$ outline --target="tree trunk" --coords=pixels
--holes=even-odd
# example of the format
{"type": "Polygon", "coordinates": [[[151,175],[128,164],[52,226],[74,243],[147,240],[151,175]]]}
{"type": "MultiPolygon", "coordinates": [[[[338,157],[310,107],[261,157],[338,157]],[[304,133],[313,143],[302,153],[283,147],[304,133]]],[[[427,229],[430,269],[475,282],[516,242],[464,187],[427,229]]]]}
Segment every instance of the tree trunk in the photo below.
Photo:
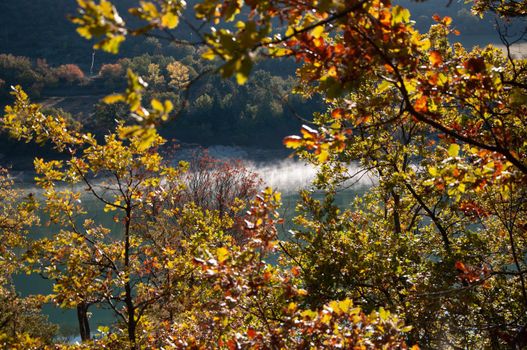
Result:
{"type": "MultiPolygon", "coordinates": [[[[130,280],[130,275],[126,276],[125,289],[125,302],[128,318],[127,323],[128,333],[128,337],[131,344],[130,350],[134,350],[137,349],[136,338],[136,329],[137,321],[135,318],[135,306],[133,302],[132,287],[130,280]]],[[[128,201],[126,209],[125,237],[124,258],[124,265],[127,271],[130,265],[130,236],[131,210],[130,202],[128,201]]]]}
{"type": "Polygon", "coordinates": [[[86,303],[82,302],[77,305],[77,315],[79,324],[79,328],[81,339],[83,342],[91,339],[90,328],[88,316],[87,314],[89,305],[86,303]]]}

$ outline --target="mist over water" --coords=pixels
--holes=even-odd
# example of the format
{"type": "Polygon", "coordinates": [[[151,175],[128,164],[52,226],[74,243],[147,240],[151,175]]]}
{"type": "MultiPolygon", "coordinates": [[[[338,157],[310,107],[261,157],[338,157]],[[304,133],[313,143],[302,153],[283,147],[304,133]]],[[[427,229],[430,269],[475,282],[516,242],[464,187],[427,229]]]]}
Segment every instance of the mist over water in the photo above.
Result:
{"type": "Polygon", "coordinates": [[[259,175],[265,185],[282,192],[287,193],[295,192],[303,188],[308,187],[316,175],[317,169],[311,165],[292,159],[285,159],[270,163],[250,163],[248,167],[249,170],[259,175]]]}
{"type": "MultiPolygon", "coordinates": [[[[258,175],[262,180],[265,186],[269,186],[276,190],[286,194],[293,194],[302,189],[309,188],[315,178],[318,171],[316,167],[303,161],[292,157],[292,151],[285,149],[272,150],[266,149],[256,149],[239,147],[216,145],[200,151],[206,152],[212,157],[218,159],[227,160],[231,159],[241,160],[246,168],[250,171],[258,175]]],[[[353,164],[348,166],[348,174],[351,176],[357,174],[343,185],[345,188],[353,186],[355,188],[362,188],[369,187],[376,183],[376,179],[370,174],[365,173],[356,165],[353,164]]],[[[189,160],[196,155],[197,149],[183,149],[179,155],[179,159],[189,160]]]]}
{"type": "MultiPolygon", "coordinates": [[[[270,187],[289,197],[295,197],[300,190],[313,188],[312,184],[317,175],[318,169],[313,165],[294,157],[290,150],[284,149],[273,150],[267,149],[258,149],[220,145],[207,148],[188,147],[179,149],[168,157],[174,166],[181,160],[190,161],[205,153],[212,158],[227,161],[232,160],[241,161],[242,166],[262,180],[261,188],[270,187]]],[[[341,192],[346,192],[346,196],[355,193],[361,193],[378,182],[376,177],[364,171],[356,164],[349,164],[347,174],[351,178],[341,185],[341,192]]],[[[36,194],[40,199],[43,191],[34,181],[35,175],[34,171],[19,171],[10,173],[18,188],[28,193],[36,194]]],[[[84,183],[80,183],[73,185],[64,185],[75,191],[86,192],[86,187],[84,183]]],[[[91,180],[100,185],[105,182],[104,176],[91,180]]],[[[89,196],[83,198],[82,202],[90,201],[89,196]]]]}
{"type": "MultiPolygon", "coordinates": [[[[312,165],[302,161],[288,158],[269,163],[249,163],[248,169],[259,175],[266,185],[284,193],[289,194],[294,193],[302,189],[309,188],[316,176],[318,169],[312,165]]],[[[348,166],[348,174],[352,175],[357,174],[353,178],[343,184],[343,188],[352,187],[371,187],[376,181],[371,175],[363,172],[355,165],[348,166]]]]}

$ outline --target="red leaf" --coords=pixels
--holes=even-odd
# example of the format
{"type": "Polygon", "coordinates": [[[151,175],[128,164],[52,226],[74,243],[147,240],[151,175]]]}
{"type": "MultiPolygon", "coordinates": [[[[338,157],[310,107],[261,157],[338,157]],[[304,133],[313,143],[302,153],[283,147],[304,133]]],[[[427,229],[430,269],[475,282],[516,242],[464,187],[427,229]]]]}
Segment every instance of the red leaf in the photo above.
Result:
{"type": "Polygon", "coordinates": [[[253,339],[257,334],[257,333],[253,328],[249,328],[247,331],[247,336],[248,334],[249,339],[253,339]]]}
{"type": "Polygon", "coordinates": [[[291,271],[294,276],[297,277],[299,276],[301,272],[301,268],[298,266],[293,266],[295,267],[291,268],[291,271]]]}

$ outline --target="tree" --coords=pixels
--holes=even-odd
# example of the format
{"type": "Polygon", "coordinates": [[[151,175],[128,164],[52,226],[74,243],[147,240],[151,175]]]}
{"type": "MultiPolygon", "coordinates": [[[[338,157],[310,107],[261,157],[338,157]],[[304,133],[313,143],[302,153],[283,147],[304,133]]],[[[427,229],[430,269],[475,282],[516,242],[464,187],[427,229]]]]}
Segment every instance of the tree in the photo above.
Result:
{"type": "Polygon", "coordinates": [[[29,227],[37,223],[38,219],[35,213],[37,206],[33,197],[23,198],[21,194],[13,188],[13,181],[5,169],[0,169],[0,257],[0,268],[1,272],[0,277],[0,346],[7,348],[12,348],[16,349],[41,347],[50,344],[57,330],[56,326],[49,323],[46,316],[41,313],[42,300],[37,297],[21,297],[14,288],[13,275],[26,270],[25,260],[20,256],[20,251],[25,251],[30,247],[27,236],[29,227]]]}
{"type": "Polygon", "coordinates": [[[103,64],[99,70],[98,77],[102,79],[107,87],[111,88],[115,88],[117,86],[124,85],[125,79],[125,72],[123,68],[118,62],[114,64],[103,64]]]}
{"type": "Polygon", "coordinates": [[[38,184],[42,187],[46,201],[45,208],[54,224],[59,225],[60,230],[51,237],[39,240],[28,254],[38,264],[35,268],[54,282],[54,293],[48,297],[61,307],[77,307],[82,340],[90,340],[90,329],[86,313],[90,305],[104,303],[113,310],[123,323],[129,348],[136,349],[141,343],[139,327],[143,327],[142,318],[155,303],[166,303],[176,294],[183,293],[186,283],[192,279],[192,253],[208,245],[215,246],[224,241],[223,233],[233,222],[225,217],[221,220],[217,212],[198,213],[199,209],[192,204],[183,205],[177,202],[183,187],[181,176],[184,164],[174,167],[164,164],[160,155],[154,148],[161,145],[163,141],[157,134],[150,135],[156,140],[148,147],[143,147],[136,137],[125,143],[114,134],[107,135],[103,144],[99,144],[90,134],[83,134],[67,128],[67,122],[59,117],[49,117],[42,114],[37,105],[30,105],[26,95],[20,90],[15,90],[16,103],[13,108],[9,107],[5,126],[13,133],[25,132],[20,123],[41,123],[38,127],[18,135],[28,140],[52,141],[59,150],[68,149],[71,157],[67,162],[35,160],[38,184]],[[114,213],[115,229],[108,228],[88,217],[83,205],[80,191],[57,186],[61,182],[84,185],[89,193],[104,207],[104,211],[114,213]],[[18,120],[19,112],[29,107],[32,113],[27,120],[18,120]],[[192,227],[199,224],[208,229],[194,233],[192,227]],[[107,180],[96,181],[96,176],[107,180]]]}
{"type": "MultiPolygon", "coordinates": [[[[446,37],[457,33],[450,18],[435,17],[436,24],[426,34],[419,33],[410,19],[409,10],[385,0],[295,2],[289,1],[210,1],[199,2],[195,7],[196,18],[211,22],[236,22],[235,26],[224,26],[209,32],[192,27],[207,50],[203,57],[218,61],[218,69],[224,77],[235,76],[239,84],[245,83],[257,56],[294,57],[303,65],[297,70],[301,86],[297,90],[305,96],[322,95],[329,104],[329,112],[315,116],[315,127],[303,126],[300,136],[285,137],[284,144],[322,167],[317,186],[328,191],[328,198],[322,204],[305,194],[298,223],[299,243],[286,255],[302,267],[304,283],[312,286],[310,303],[319,307],[332,298],[350,297],[372,308],[387,304],[414,326],[412,337],[427,347],[521,347],[525,344],[526,304],[524,245],[526,215],[525,204],[527,167],[526,120],[526,60],[511,57],[509,41],[503,36],[509,55],[491,47],[467,51],[459,44],[451,44],[446,37]],[[341,212],[332,203],[332,197],[345,180],[350,180],[346,165],[353,161],[359,161],[365,171],[372,171],[379,179],[367,211],[358,208],[341,212]],[[390,258],[388,266],[362,266],[362,261],[390,258]],[[366,233],[356,232],[355,224],[365,225],[366,233]],[[355,257],[349,251],[359,251],[355,257]]],[[[179,3],[161,2],[160,10],[152,3],[144,3],[131,13],[146,21],[144,26],[132,29],[123,21],[116,21],[116,9],[103,11],[107,3],[82,2],[79,16],[75,20],[82,34],[89,37],[98,30],[104,33],[99,47],[114,52],[127,35],[137,35],[152,28],[161,29],[168,33],[180,23],[188,23],[179,3]],[[93,18],[103,17],[112,23],[103,29],[93,25],[93,18]]],[[[524,1],[476,1],[473,12],[482,15],[488,10],[506,17],[525,17],[524,1]]],[[[155,125],[158,121],[151,119],[143,121],[143,129],[155,125]]]]}
{"type": "Polygon", "coordinates": [[[59,66],[55,69],[55,73],[59,80],[61,80],[67,84],[81,83],[85,80],[85,76],[81,69],[77,65],[71,64],[67,64],[59,66]]]}
{"type": "Polygon", "coordinates": [[[190,77],[189,76],[189,68],[179,62],[175,61],[166,66],[166,68],[169,74],[170,80],[168,85],[177,90],[184,89],[189,82],[190,77]]]}
{"type": "Polygon", "coordinates": [[[182,202],[192,202],[204,209],[213,210],[217,211],[222,218],[225,214],[233,218],[236,214],[236,208],[242,203],[247,203],[258,193],[258,189],[262,186],[262,181],[257,174],[247,169],[240,160],[227,160],[213,159],[206,150],[201,152],[195,152],[189,164],[189,170],[183,177],[185,184],[183,191],[183,195],[182,202]]]}
{"type": "MultiPolygon", "coordinates": [[[[190,200],[198,197],[183,193],[182,168],[164,164],[157,148],[163,142],[154,129],[146,132],[134,125],[118,127],[115,134],[109,134],[101,144],[91,135],[69,128],[67,120],[59,116],[49,116],[42,113],[39,106],[31,103],[25,93],[18,87],[13,90],[15,104],[7,107],[2,126],[13,136],[27,141],[50,142],[60,151],[67,151],[70,157],[65,161],[35,159],[37,182],[44,192],[46,212],[59,231],[51,237],[36,241],[26,258],[34,263],[34,269],[54,281],[54,292],[49,298],[64,307],[77,307],[84,346],[139,349],[164,346],[179,347],[242,346],[247,348],[276,347],[304,347],[307,341],[326,347],[330,345],[397,348],[407,348],[404,336],[410,329],[399,319],[383,309],[367,315],[350,300],[332,301],[322,309],[311,310],[300,306],[305,292],[297,283],[298,269],[282,268],[266,263],[264,259],[272,256],[279,245],[276,226],[281,222],[276,211],[281,196],[267,188],[250,205],[237,235],[233,236],[234,216],[246,206],[242,198],[252,194],[254,183],[242,174],[224,167],[226,178],[217,174],[210,183],[218,204],[198,204],[190,200]],[[119,319],[113,330],[101,329],[102,337],[91,342],[87,312],[89,305],[103,303],[111,308],[119,319]],[[104,210],[113,213],[116,226],[113,230],[89,218],[82,206],[83,198],[74,184],[79,184],[103,206],[104,210]],[[70,187],[59,187],[59,183],[68,183],[70,187]]],[[[141,107],[142,80],[129,72],[130,86],[124,94],[106,97],[108,102],[127,101],[132,113],[163,119],[170,111],[170,103],[152,100],[150,111],[141,107]]],[[[205,193],[204,199],[215,197],[205,193]]]]}
{"type": "MultiPolygon", "coordinates": [[[[238,21],[208,32],[187,20],[182,1],[143,2],[130,12],[143,24],[132,29],[108,0],[79,2],[78,32],[85,37],[103,36],[97,47],[115,53],[127,35],[160,35],[185,46],[196,44],[176,39],[172,32],[181,22],[189,26],[206,48],[202,57],[213,60],[224,77],[235,76],[238,83],[245,84],[257,56],[293,57],[300,61],[298,92],[307,97],[320,94],[328,104],[328,112],[316,114],[313,125],[302,127],[300,136],[285,137],[284,144],[321,168],[314,188],[325,190],[324,200],[315,200],[309,192],[303,192],[292,242],[277,241],[279,195],[268,188],[250,206],[236,241],[230,234],[233,214],[221,207],[217,211],[182,199],[181,175],[175,168],[162,165],[156,149],[162,142],[155,129],[172,112],[174,104],[154,98],[146,108],[141,101],[146,82],[129,70],[127,91],[106,97],[106,103],[126,102],[138,124],[121,125],[100,144],[91,135],[68,130],[66,120],[42,114],[20,89],[15,89],[16,105],[7,108],[3,123],[15,137],[53,142],[59,150],[69,150],[71,158],[67,163],[36,161],[51,217],[63,227],[54,241],[44,239],[34,253],[43,252],[44,271],[57,281],[56,300],[86,310],[85,304],[105,302],[121,317],[127,340],[109,332],[97,343],[121,347],[159,347],[296,348],[340,346],[405,348],[407,339],[428,348],[520,348],[525,346],[527,297],[525,260],[527,151],[526,134],[526,60],[513,58],[505,35],[507,55],[492,47],[465,50],[460,44],[450,44],[446,36],[457,33],[450,18],[435,17],[436,24],[424,35],[415,30],[409,11],[386,0],[293,2],[289,1],[203,1],[194,6],[197,19],[216,23],[238,21]],[[121,213],[116,219],[123,230],[118,240],[105,228],[86,220],[79,228],[73,216],[82,213],[77,192],[56,189],[57,181],[81,182],[110,211],[121,213]],[[333,203],[338,191],[360,174],[348,174],[349,163],[359,162],[362,172],[372,172],[379,182],[366,197],[345,210],[333,203]],[[95,183],[91,176],[108,174],[112,184],[95,183]],[[280,249],[279,264],[265,263],[280,249]]],[[[479,14],[489,10],[506,17],[525,17],[521,1],[477,1],[472,10],[479,14]]]]}

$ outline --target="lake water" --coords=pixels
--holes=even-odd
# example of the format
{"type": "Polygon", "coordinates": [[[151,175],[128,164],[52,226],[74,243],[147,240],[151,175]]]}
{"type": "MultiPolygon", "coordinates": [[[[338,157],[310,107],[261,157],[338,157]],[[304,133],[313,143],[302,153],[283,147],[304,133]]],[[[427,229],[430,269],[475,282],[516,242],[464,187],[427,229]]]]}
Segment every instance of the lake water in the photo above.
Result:
{"type": "MultiPolygon", "coordinates": [[[[267,185],[282,192],[283,205],[281,209],[282,215],[286,220],[285,231],[287,231],[287,223],[295,214],[295,209],[299,189],[308,188],[311,182],[316,175],[316,169],[311,166],[299,161],[288,157],[289,153],[285,151],[255,150],[232,147],[217,146],[209,148],[209,154],[216,158],[231,158],[243,160],[248,169],[258,174],[267,185]]],[[[50,321],[59,325],[61,336],[68,337],[75,340],[78,335],[78,327],[76,315],[76,310],[69,310],[61,309],[52,305],[45,305],[43,310],[49,317],[50,321]]],[[[37,275],[20,275],[15,277],[15,284],[19,292],[23,295],[50,293],[52,289],[52,283],[37,275]]],[[[341,191],[336,200],[338,206],[347,207],[356,196],[361,194],[374,183],[373,179],[364,175],[359,181],[350,188],[341,191]]],[[[94,220],[111,229],[117,229],[117,225],[113,221],[111,215],[103,212],[100,203],[95,199],[87,195],[83,200],[84,205],[94,220]]],[[[90,324],[92,331],[96,331],[98,326],[107,325],[115,321],[114,314],[109,310],[93,306],[89,309],[92,314],[90,324]]],[[[43,225],[35,228],[32,234],[34,238],[53,235],[57,227],[43,225]]],[[[31,192],[39,193],[30,180],[32,176],[27,174],[19,174],[19,186],[31,192]]],[[[194,151],[191,150],[182,150],[180,159],[188,159],[194,151]]],[[[350,172],[355,171],[354,167],[350,167],[350,172]]]]}

